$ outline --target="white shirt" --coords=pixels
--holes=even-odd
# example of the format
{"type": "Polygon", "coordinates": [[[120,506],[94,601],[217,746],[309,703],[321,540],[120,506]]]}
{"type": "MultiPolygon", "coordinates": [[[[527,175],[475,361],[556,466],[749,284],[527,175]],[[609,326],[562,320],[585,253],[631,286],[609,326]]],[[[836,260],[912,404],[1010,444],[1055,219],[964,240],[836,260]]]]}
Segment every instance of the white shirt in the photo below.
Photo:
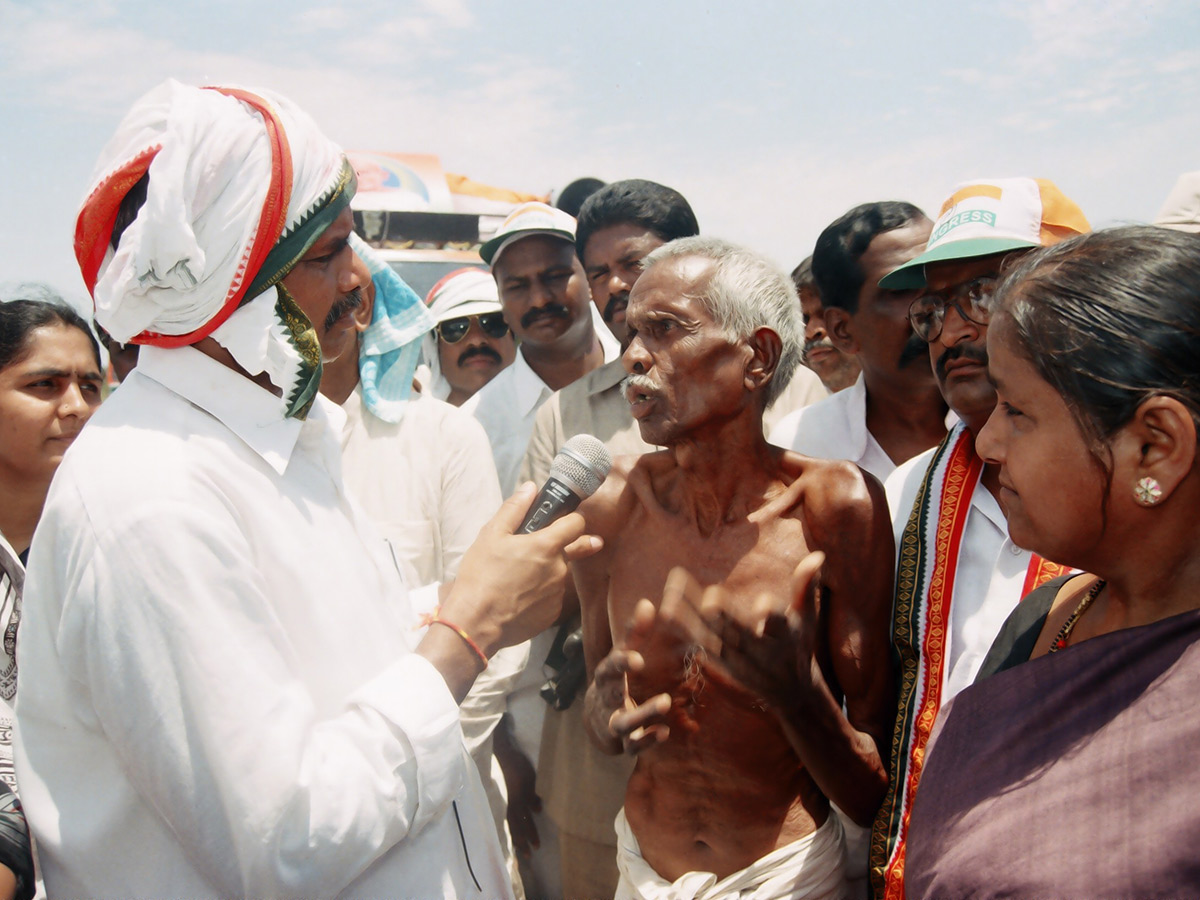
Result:
{"type": "Polygon", "coordinates": [[[137,370],[98,412],[69,451],[52,485],[30,557],[19,651],[22,677],[17,709],[17,768],[22,797],[51,897],[479,897],[512,896],[476,769],[463,748],[457,707],[441,675],[414,649],[414,618],[401,580],[382,540],[344,493],[340,475],[341,411],[319,396],[306,422],[280,419],[278,399],[194,349],[143,348],[137,370]]]}
{"type": "Polygon", "coordinates": [[[416,568],[416,585],[453,579],[464,552],[500,506],[501,496],[488,439],[478,421],[460,409],[428,396],[415,397],[407,403],[401,422],[388,423],[371,414],[365,406],[358,387],[341,406],[347,417],[342,436],[344,478],[348,489],[402,561],[416,568]]]}
{"type": "MultiPolygon", "coordinates": [[[[1008,536],[1006,520],[997,499],[979,482],[972,494],[960,547],[956,578],[951,598],[947,655],[946,683],[941,701],[943,705],[974,680],[989,649],[1005,620],[1020,601],[1031,554],[1012,543],[1008,536]]],[[[921,484],[936,447],[902,463],[887,480],[885,485],[897,549],[921,484]]]]}
{"type": "Polygon", "coordinates": [[[772,404],[764,411],[763,420],[764,434],[770,434],[775,426],[791,414],[815,404],[831,396],[817,375],[802,364],[797,365],[789,382],[772,404]]]}
{"type": "MultiPolygon", "coordinates": [[[[514,363],[503,370],[463,404],[462,409],[471,413],[481,422],[490,441],[503,496],[509,497],[516,489],[519,469],[532,433],[537,411],[553,392],[527,363],[522,352],[518,351],[514,363]]],[[[620,345],[602,322],[596,326],[595,304],[589,304],[593,310],[593,325],[604,352],[604,363],[610,362],[621,355],[620,345]]]]}
{"type": "Polygon", "coordinates": [[[783,417],[769,433],[768,440],[772,444],[817,458],[850,460],[883,482],[897,466],[866,428],[866,389],[862,374],[853,385],[811,405],[783,417]]]}

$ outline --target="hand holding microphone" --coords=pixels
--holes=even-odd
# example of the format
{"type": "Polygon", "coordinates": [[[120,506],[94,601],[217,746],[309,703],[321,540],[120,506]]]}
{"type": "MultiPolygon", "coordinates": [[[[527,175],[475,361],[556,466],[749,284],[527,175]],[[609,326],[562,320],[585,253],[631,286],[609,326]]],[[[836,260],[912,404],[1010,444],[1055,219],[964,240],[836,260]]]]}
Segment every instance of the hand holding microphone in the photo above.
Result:
{"type": "Polygon", "coordinates": [[[578,435],[570,439],[555,457],[546,483],[531,504],[529,486],[525,486],[509,498],[464,555],[458,576],[442,603],[442,615],[468,632],[489,658],[497,649],[524,641],[552,625],[560,613],[568,562],[594,554],[602,546],[599,537],[584,535],[584,520],[573,511],[599,488],[611,467],[611,456],[601,441],[590,435],[578,435]]]}
{"type": "Polygon", "coordinates": [[[540,490],[519,530],[520,533],[534,533],[576,509],[583,500],[593,495],[607,477],[612,465],[611,454],[600,440],[589,434],[580,434],[569,439],[555,456],[546,482],[540,490]]]}

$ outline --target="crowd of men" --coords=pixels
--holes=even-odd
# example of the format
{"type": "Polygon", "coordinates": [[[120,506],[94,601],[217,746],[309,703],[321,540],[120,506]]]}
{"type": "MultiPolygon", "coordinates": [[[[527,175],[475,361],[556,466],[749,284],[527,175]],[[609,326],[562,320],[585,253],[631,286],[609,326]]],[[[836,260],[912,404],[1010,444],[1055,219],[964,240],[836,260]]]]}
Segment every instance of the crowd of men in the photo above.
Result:
{"type": "Polygon", "coordinates": [[[1022,176],[952,185],[935,216],[897,200],[861,204],[831,222],[789,278],[757,254],[706,234],[680,192],[639,178],[594,185],[575,215],[544,202],[521,204],[479,250],[484,265],[450,273],[421,299],[352,231],[353,170],[304,113],[275,94],[165,84],[137,103],[106,150],[79,220],[75,249],[113,356],[140,344],[136,365],[87,426],[56,474],[29,558],[22,618],[17,754],[18,787],[49,896],[717,897],[902,897],[908,816],[936,711],[973,680],[1004,619],[1027,592],[1065,570],[1010,542],[996,472],[973,447],[997,400],[987,372],[988,297],[1008,264],[1025,252],[1090,230],[1085,214],[1051,182],[1022,176]],[[529,536],[513,534],[563,444],[580,433],[597,436],[617,459],[601,490],[553,527],[529,536]]]}

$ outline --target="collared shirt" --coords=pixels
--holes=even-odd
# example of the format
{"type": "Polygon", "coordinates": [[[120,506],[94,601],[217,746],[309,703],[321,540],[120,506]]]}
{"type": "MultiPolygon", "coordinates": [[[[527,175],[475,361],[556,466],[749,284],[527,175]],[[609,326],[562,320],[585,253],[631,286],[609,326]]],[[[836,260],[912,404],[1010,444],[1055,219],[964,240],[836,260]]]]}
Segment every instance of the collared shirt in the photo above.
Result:
{"type": "MultiPolygon", "coordinates": [[[[1030,552],[1017,546],[1009,539],[1006,520],[997,500],[980,481],[973,491],[961,542],[953,592],[951,596],[947,653],[946,683],[942,697],[943,705],[964,688],[972,684],[986,655],[1005,620],[1020,600],[1031,556],[1030,552]]],[[[897,468],[885,483],[897,549],[919,489],[936,447],[907,461],[897,468]]]]}
{"type": "Polygon", "coordinates": [[[195,350],[143,347],[137,370],[98,412],[69,451],[52,484],[29,561],[20,644],[22,679],[17,711],[17,770],[50,896],[133,897],[386,897],[481,896],[512,896],[478,775],[464,748],[457,707],[439,672],[416,652],[410,601],[384,543],[345,493],[340,473],[342,413],[319,396],[306,422],[281,418],[277,397],[195,350]]]}
{"type": "Polygon", "coordinates": [[[897,466],[866,428],[866,391],[864,379],[861,374],[854,385],[812,405],[784,417],[770,432],[768,439],[770,443],[816,458],[850,460],[883,482],[897,466]]]}
{"type": "MultiPolygon", "coordinates": [[[[532,433],[537,410],[554,392],[528,364],[522,352],[518,351],[514,363],[502,371],[463,404],[463,409],[471,413],[481,422],[490,441],[503,496],[509,497],[518,486],[518,472],[532,433]]],[[[620,358],[620,345],[603,323],[596,325],[597,314],[593,312],[593,324],[604,352],[604,363],[620,358]]]]}

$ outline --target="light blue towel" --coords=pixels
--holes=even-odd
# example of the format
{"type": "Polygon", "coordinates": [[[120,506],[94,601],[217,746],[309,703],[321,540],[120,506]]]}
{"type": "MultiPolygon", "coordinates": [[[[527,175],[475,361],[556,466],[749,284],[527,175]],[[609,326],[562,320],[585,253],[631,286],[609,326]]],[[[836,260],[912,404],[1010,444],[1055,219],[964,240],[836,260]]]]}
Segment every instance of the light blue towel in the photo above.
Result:
{"type": "Polygon", "coordinates": [[[423,336],[434,328],[435,323],[421,299],[378,254],[355,234],[350,235],[351,248],[368,266],[375,288],[375,300],[371,323],[361,336],[359,352],[360,383],[364,400],[369,411],[382,420],[393,423],[401,421],[410,394],[423,336]]]}

